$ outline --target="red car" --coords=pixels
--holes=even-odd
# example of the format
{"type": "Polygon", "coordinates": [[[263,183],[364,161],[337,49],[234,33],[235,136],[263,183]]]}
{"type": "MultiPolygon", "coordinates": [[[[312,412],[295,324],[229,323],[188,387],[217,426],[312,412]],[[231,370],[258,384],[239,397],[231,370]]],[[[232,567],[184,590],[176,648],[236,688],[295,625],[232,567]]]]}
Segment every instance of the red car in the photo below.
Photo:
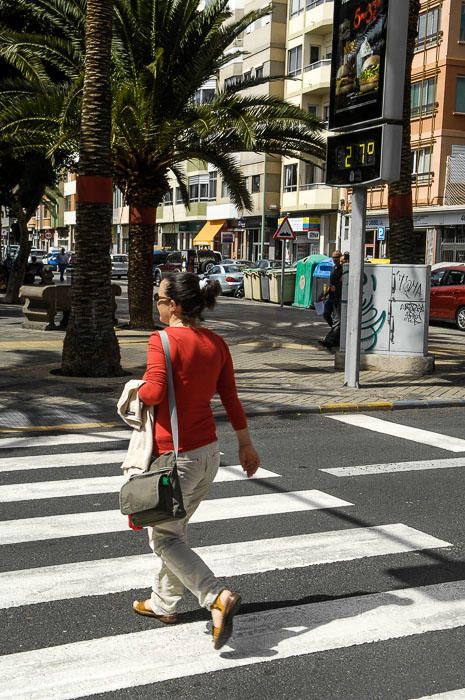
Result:
{"type": "Polygon", "coordinates": [[[431,272],[430,320],[438,320],[450,322],[454,322],[459,330],[465,331],[465,264],[463,265],[452,265],[448,267],[439,268],[431,272]]]}

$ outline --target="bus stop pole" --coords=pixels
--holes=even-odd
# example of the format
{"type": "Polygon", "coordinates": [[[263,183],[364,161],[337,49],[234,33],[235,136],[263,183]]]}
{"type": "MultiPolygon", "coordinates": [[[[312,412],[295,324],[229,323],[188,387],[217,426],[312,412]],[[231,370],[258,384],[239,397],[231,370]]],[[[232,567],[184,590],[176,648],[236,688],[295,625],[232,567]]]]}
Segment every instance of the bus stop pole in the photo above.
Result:
{"type": "Polygon", "coordinates": [[[353,388],[359,388],[361,332],[361,326],[363,291],[364,261],[364,249],[366,218],[367,190],[362,186],[354,186],[352,196],[352,218],[349,275],[347,310],[347,319],[345,353],[345,370],[344,385],[353,388]]]}

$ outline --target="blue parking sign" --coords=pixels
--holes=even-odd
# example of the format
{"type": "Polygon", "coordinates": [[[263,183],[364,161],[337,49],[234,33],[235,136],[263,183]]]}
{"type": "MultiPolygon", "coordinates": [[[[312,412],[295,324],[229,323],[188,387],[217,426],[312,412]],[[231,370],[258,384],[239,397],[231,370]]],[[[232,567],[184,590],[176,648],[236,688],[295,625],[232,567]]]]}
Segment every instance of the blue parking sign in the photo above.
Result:
{"type": "Polygon", "coordinates": [[[383,226],[377,228],[377,240],[380,241],[384,241],[385,239],[385,227],[383,226]]]}

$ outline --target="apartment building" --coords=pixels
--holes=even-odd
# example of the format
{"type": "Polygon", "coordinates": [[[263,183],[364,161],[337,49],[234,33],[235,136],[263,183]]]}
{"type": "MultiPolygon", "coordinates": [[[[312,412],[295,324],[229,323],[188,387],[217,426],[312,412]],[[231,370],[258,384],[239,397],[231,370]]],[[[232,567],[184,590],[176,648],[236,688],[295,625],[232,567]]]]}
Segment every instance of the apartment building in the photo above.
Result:
{"type": "Polygon", "coordinates": [[[56,246],[68,248],[69,242],[69,231],[65,223],[65,212],[64,183],[60,183],[58,190],[52,202],[45,197],[43,202],[37,207],[35,214],[28,223],[28,227],[33,248],[48,249],[53,246],[56,246]]]}
{"type": "MultiPolygon", "coordinates": [[[[288,9],[286,49],[287,53],[286,73],[294,78],[285,82],[284,96],[286,100],[308,111],[323,121],[328,121],[332,44],[333,0],[289,0],[288,9]]],[[[292,256],[294,260],[313,253],[327,253],[335,246],[340,224],[338,218],[341,202],[339,191],[324,184],[324,163],[309,163],[285,158],[282,167],[281,213],[290,215],[292,225],[297,236],[292,256]]]]}
{"type": "MultiPolygon", "coordinates": [[[[465,3],[460,0],[422,0],[411,80],[411,105],[412,187],[415,235],[421,253],[427,263],[443,261],[465,261],[465,3]]],[[[389,253],[389,223],[387,211],[387,187],[371,189],[368,198],[369,214],[367,220],[365,251],[368,257],[382,257],[389,253]],[[377,231],[380,226],[387,227],[387,243],[377,241],[377,231]]]]}

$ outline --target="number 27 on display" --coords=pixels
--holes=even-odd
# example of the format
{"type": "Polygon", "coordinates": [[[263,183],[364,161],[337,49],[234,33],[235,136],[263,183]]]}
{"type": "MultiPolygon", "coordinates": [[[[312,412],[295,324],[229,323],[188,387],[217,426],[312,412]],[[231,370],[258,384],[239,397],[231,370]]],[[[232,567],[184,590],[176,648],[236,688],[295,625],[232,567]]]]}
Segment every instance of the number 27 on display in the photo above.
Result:
{"type": "Polygon", "coordinates": [[[367,156],[373,156],[375,153],[375,141],[370,141],[368,142],[360,143],[355,146],[354,145],[350,145],[346,147],[346,154],[344,163],[346,168],[350,169],[353,165],[352,161],[354,153],[354,147],[358,149],[357,165],[365,165],[367,160],[367,156]]]}

